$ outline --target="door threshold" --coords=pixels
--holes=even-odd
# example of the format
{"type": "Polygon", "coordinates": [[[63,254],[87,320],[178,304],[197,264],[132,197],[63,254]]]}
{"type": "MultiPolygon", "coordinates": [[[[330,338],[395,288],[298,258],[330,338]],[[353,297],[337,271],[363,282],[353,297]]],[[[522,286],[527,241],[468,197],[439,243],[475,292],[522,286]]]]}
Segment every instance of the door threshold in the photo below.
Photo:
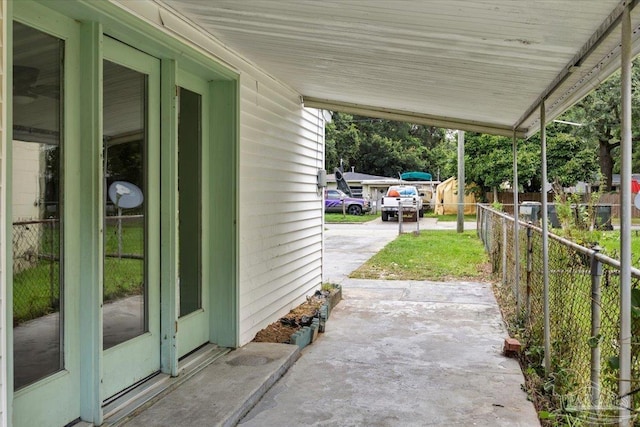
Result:
{"type": "Polygon", "coordinates": [[[163,373],[157,373],[147,378],[106,402],[103,407],[104,419],[104,426],[117,426],[121,425],[134,415],[145,409],[192,377],[207,366],[232,349],[219,347],[213,344],[207,344],[179,361],[178,376],[174,377],[163,373]]]}

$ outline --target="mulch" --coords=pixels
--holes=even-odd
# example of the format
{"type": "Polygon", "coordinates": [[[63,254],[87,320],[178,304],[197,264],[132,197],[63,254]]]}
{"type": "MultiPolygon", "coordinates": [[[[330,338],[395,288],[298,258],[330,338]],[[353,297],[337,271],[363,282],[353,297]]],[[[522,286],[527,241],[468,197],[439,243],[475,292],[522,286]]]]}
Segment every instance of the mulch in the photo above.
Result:
{"type": "Polygon", "coordinates": [[[308,326],[317,314],[320,307],[325,301],[325,294],[319,291],[311,297],[307,297],[307,301],[292,310],[285,316],[258,332],[252,342],[289,343],[292,334],[304,326],[308,326]]]}

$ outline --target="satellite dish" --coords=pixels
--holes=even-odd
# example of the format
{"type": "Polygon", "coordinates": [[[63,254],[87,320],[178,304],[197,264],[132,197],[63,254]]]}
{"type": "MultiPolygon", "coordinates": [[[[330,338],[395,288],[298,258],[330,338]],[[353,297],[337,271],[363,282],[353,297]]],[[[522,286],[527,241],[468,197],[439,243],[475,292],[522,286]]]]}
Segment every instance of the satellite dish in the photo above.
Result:
{"type": "Polygon", "coordinates": [[[109,187],[108,194],[111,201],[119,208],[129,209],[138,207],[143,203],[144,199],[141,189],[132,183],[124,181],[114,181],[109,187]]]}
{"type": "Polygon", "coordinates": [[[637,193],[634,199],[634,206],[638,209],[640,209],[640,193],[637,193]]]}

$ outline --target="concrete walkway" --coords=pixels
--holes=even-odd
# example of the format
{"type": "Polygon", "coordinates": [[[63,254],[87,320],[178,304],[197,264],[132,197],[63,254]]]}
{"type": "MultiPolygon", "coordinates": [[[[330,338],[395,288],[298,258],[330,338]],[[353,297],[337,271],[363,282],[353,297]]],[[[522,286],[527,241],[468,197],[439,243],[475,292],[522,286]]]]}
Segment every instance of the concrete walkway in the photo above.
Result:
{"type": "MultiPolygon", "coordinates": [[[[325,235],[325,280],[343,284],[344,299],[331,314],[326,331],[316,342],[302,351],[302,356],[294,363],[299,354],[296,346],[252,343],[219,359],[130,420],[127,426],[186,426],[201,425],[289,426],[539,426],[535,410],[520,387],[523,377],[516,361],[501,356],[501,347],[506,334],[490,285],[479,283],[437,283],[431,282],[352,280],[347,275],[397,236],[397,224],[378,221],[357,225],[327,225],[325,235]]],[[[425,221],[432,227],[420,226],[425,232],[438,227],[437,221],[425,221]]]]}
{"type": "MultiPolygon", "coordinates": [[[[331,280],[342,284],[344,299],[332,313],[326,332],[317,342],[303,350],[303,356],[240,423],[242,427],[268,426],[539,426],[536,411],[520,387],[524,380],[517,362],[501,355],[503,340],[507,336],[499,310],[489,284],[461,282],[457,283],[357,280],[347,278],[348,273],[397,236],[397,229],[388,223],[374,222],[359,226],[328,225],[325,235],[326,276],[331,280]],[[349,254],[356,254],[355,261],[349,254]]],[[[430,227],[420,227],[426,231],[448,227],[439,227],[435,220],[430,227]]]]}
{"type": "Polygon", "coordinates": [[[520,387],[523,377],[517,362],[501,355],[501,345],[506,334],[489,285],[472,283],[390,282],[346,279],[343,283],[344,299],[332,313],[326,332],[321,339],[303,351],[303,356],[242,421],[241,426],[425,426],[539,426],[535,410],[520,387]]]}

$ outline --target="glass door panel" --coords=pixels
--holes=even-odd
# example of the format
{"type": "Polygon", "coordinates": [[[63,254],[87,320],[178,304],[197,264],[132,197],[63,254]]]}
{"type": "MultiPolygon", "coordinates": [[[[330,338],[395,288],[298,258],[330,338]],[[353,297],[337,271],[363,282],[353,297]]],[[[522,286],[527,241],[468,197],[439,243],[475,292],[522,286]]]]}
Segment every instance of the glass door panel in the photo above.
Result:
{"type": "Polygon", "coordinates": [[[158,370],[160,366],[160,312],[159,289],[160,285],[159,158],[160,63],[157,59],[105,36],[103,70],[103,169],[104,189],[103,304],[102,308],[103,328],[103,397],[108,398],[158,370]]]}
{"type": "Polygon", "coordinates": [[[205,192],[203,178],[203,158],[207,157],[208,146],[202,142],[208,139],[208,83],[202,79],[182,71],[178,77],[179,90],[178,137],[178,197],[179,215],[178,220],[179,242],[179,315],[177,339],[178,356],[181,357],[209,341],[209,331],[210,313],[208,300],[209,293],[202,263],[203,255],[203,244],[202,235],[204,211],[203,199],[205,192]]]}
{"type": "Polygon", "coordinates": [[[8,58],[12,60],[12,89],[6,92],[10,103],[12,139],[7,144],[7,191],[11,223],[7,224],[6,234],[12,246],[8,250],[7,268],[12,272],[6,283],[1,284],[11,298],[12,322],[7,322],[7,354],[2,355],[9,370],[2,378],[10,415],[9,424],[16,427],[40,425],[66,425],[80,415],[79,393],[80,387],[78,305],[80,264],[77,255],[81,240],[74,228],[78,221],[79,184],[77,178],[80,166],[76,156],[79,150],[78,61],[80,24],[34,2],[14,2],[12,24],[12,35],[6,39],[12,43],[2,47],[10,50],[8,58]]]}
{"type": "Polygon", "coordinates": [[[103,99],[103,148],[105,189],[103,283],[103,346],[105,350],[147,332],[147,293],[145,245],[147,230],[144,196],[147,192],[145,176],[147,171],[145,150],[147,135],[146,129],[147,93],[147,75],[105,59],[103,71],[104,88],[103,99]]]}
{"type": "Polygon", "coordinates": [[[63,119],[63,104],[61,98],[63,75],[64,41],[25,25],[14,22],[14,54],[12,171],[13,194],[12,198],[13,234],[12,242],[13,258],[13,311],[14,389],[20,389],[64,368],[63,337],[64,302],[63,269],[62,203],[63,185],[61,165],[64,147],[62,123],[63,119]]]}
{"type": "Polygon", "coordinates": [[[178,163],[179,221],[179,236],[180,318],[202,308],[201,257],[201,175],[202,99],[201,95],[184,88],[179,88],[178,163]]]}

